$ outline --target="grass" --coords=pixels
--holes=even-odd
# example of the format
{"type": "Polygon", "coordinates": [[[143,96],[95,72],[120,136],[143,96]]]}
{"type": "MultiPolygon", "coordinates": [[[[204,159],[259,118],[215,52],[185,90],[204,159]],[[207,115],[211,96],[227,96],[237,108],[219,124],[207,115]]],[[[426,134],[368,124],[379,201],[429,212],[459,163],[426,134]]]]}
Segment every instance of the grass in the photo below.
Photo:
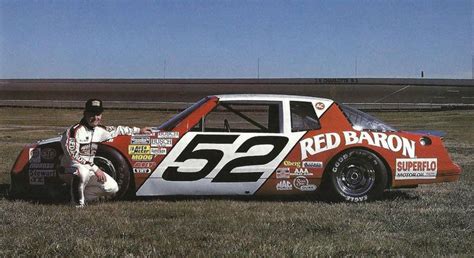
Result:
{"type": "MultiPolygon", "coordinates": [[[[257,256],[344,256],[348,255],[389,256],[448,255],[471,256],[474,250],[473,218],[474,204],[473,200],[474,164],[472,122],[474,111],[450,111],[446,112],[402,113],[373,113],[378,117],[404,130],[425,129],[441,130],[447,132],[445,142],[453,159],[463,167],[463,174],[459,182],[424,186],[411,190],[388,192],[383,200],[369,203],[355,204],[338,203],[333,204],[312,200],[274,199],[202,198],[174,199],[147,199],[93,204],[83,209],[78,209],[62,204],[46,204],[0,199],[0,256],[26,255],[31,256],[257,256]]],[[[81,117],[80,111],[74,110],[0,108],[0,183],[9,184],[8,173],[21,147],[25,144],[36,140],[55,136],[81,117]]],[[[103,115],[107,124],[124,124],[142,126],[157,125],[172,114],[147,111],[111,111],[103,115]]]]}

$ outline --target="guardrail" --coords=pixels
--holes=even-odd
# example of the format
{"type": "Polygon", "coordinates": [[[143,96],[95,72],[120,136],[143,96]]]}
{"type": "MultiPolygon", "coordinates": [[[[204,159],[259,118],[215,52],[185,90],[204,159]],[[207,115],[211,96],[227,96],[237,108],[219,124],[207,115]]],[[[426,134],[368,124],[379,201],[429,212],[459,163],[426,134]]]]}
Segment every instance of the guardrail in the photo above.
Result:
{"type": "MultiPolygon", "coordinates": [[[[474,104],[460,104],[452,103],[448,104],[430,103],[344,103],[361,110],[374,111],[435,111],[459,109],[474,109],[474,104]]],[[[180,111],[193,104],[190,102],[155,102],[133,101],[107,101],[105,106],[109,109],[143,110],[179,111],[180,111]]],[[[45,101],[47,100],[0,100],[0,107],[33,108],[73,109],[81,109],[85,106],[83,101],[59,100],[45,101]]]]}

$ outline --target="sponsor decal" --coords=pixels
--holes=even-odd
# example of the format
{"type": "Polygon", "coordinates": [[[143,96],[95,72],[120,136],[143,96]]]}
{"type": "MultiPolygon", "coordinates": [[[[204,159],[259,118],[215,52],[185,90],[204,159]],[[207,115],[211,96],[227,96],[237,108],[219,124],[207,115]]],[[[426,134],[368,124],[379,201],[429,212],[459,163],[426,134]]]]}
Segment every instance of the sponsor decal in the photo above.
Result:
{"type": "Polygon", "coordinates": [[[129,154],[151,154],[150,152],[151,148],[150,145],[130,145],[129,144],[128,149],[129,154]]]}
{"type": "Polygon", "coordinates": [[[71,152],[75,152],[76,150],[76,142],[74,138],[70,138],[72,139],[69,139],[69,145],[68,147],[71,152]]]}
{"type": "Polygon", "coordinates": [[[32,169],[50,169],[54,168],[55,163],[33,163],[31,164],[30,164],[29,168],[32,169]]]}
{"type": "Polygon", "coordinates": [[[133,168],[133,173],[151,173],[151,169],[147,168],[133,168]]]}
{"type": "Polygon", "coordinates": [[[157,138],[155,139],[151,139],[151,145],[155,147],[172,147],[172,139],[162,138],[157,138]]]}
{"type": "Polygon", "coordinates": [[[284,180],[285,181],[281,181],[276,185],[276,189],[279,191],[285,191],[292,190],[293,188],[293,187],[290,181],[284,180]]]}
{"type": "Polygon", "coordinates": [[[151,168],[157,165],[156,164],[155,162],[137,162],[135,163],[134,163],[133,167],[138,168],[151,168]]]}
{"type": "Polygon", "coordinates": [[[309,184],[309,180],[306,177],[302,176],[298,176],[293,180],[293,184],[295,187],[297,189],[301,191],[315,191],[316,189],[316,185],[312,184],[309,184]]]}
{"type": "Polygon", "coordinates": [[[283,163],[283,165],[291,167],[297,167],[297,168],[301,167],[301,162],[297,161],[286,161],[286,159],[283,163]]]}
{"type": "Polygon", "coordinates": [[[313,175],[313,173],[310,173],[307,168],[296,168],[294,172],[292,173],[291,174],[291,175],[296,176],[306,176],[313,175]]]}
{"type": "Polygon", "coordinates": [[[276,171],[276,178],[279,179],[286,178],[284,179],[289,179],[290,177],[290,169],[288,168],[277,168],[276,171]]]}
{"type": "Polygon", "coordinates": [[[421,179],[436,179],[437,173],[437,158],[416,158],[414,159],[396,159],[396,169],[395,180],[421,179]]]}
{"type": "Polygon", "coordinates": [[[132,134],[132,137],[150,137],[155,136],[155,133],[151,132],[153,133],[139,134],[132,134]]]}
{"type": "Polygon", "coordinates": [[[325,106],[325,104],[321,102],[317,102],[315,105],[315,108],[318,110],[324,110],[325,106]]]}
{"type": "Polygon", "coordinates": [[[317,161],[303,161],[302,163],[302,167],[305,168],[323,168],[323,162],[317,161]]]}
{"type": "Polygon", "coordinates": [[[157,138],[179,138],[179,132],[171,132],[161,131],[157,133],[157,138]]]}
{"type": "Polygon", "coordinates": [[[388,134],[377,132],[367,132],[343,131],[342,135],[335,133],[329,133],[316,135],[310,138],[307,138],[300,141],[301,155],[302,160],[306,159],[309,156],[313,155],[339,147],[342,144],[347,146],[357,144],[366,144],[372,146],[380,147],[395,152],[402,152],[402,156],[407,156],[411,158],[415,158],[415,142],[400,136],[393,134],[388,134]]]}
{"type": "Polygon", "coordinates": [[[167,153],[167,149],[165,148],[151,148],[151,149],[150,153],[154,155],[166,155],[167,153]]]}
{"type": "Polygon", "coordinates": [[[46,161],[50,161],[54,159],[56,157],[57,153],[55,149],[51,148],[46,148],[41,150],[41,159],[46,161]]]}
{"type": "Polygon", "coordinates": [[[148,154],[133,154],[131,157],[132,160],[141,161],[151,161],[153,159],[154,155],[148,154]]]}
{"type": "Polygon", "coordinates": [[[148,136],[132,136],[131,139],[131,144],[137,145],[135,144],[141,145],[139,144],[143,145],[147,145],[150,144],[150,137],[148,136]]]}
{"type": "Polygon", "coordinates": [[[55,170],[43,169],[30,169],[29,172],[30,177],[51,177],[55,176],[55,170]]]}
{"type": "Polygon", "coordinates": [[[30,169],[29,172],[29,179],[30,185],[44,185],[44,178],[47,177],[54,177],[56,172],[55,170],[41,169],[30,169]]]}
{"type": "Polygon", "coordinates": [[[41,149],[39,148],[30,148],[29,151],[29,162],[32,163],[40,163],[41,161],[41,149]]]}

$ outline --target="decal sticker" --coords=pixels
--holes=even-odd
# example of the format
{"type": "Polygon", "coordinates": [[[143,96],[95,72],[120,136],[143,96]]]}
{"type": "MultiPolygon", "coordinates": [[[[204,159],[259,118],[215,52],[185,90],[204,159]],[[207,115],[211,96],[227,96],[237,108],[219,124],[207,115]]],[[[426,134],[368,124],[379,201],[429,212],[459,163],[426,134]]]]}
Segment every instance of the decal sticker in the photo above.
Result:
{"type": "Polygon", "coordinates": [[[317,110],[321,110],[320,111],[325,109],[325,104],[321,102],[317,102],[315,105],[315,107],[317,110]]]}
{"type": "Polygon", "coordinates": [[[29,151],[29,162],[32,163],[40,163],[41,161],[41,149],[39,148],[30,148],[29,151]]]}
{"type": "Polygon", "coordinates": [[[296,176],[306,176],[313,175],[313,173],[310,173],[307,168],[296,168],[293,174],[292,172],[291,175],[296,176]]]}
{"type": "Polygon", "coordinates": [[[323,162],[315,161],[303,161],[302,163],[302,167],[305,168],[323,168],[323,162]]]}
{"type": "Polygon", "coordinates": [[[288,191],[293,189],[293,187],[291,183],[289,182],[291,181],[283,180],[285,181],[281,181],[276,185],[276,189],[279,191],[288,191]]]}
{"type": "Polygon", "coordinates": [[[76,140],[74,138],[70,138],[69,141],[68,148],[71,152],[75,152],[76,150],[76,140]]]}
{"type": "Polygon", "coordinates": [[[295,187],[297,189],[301,191],[315,191],[316,189],[316,185],[312,184],[309,184],[309,180],[306,177],[302,176],[298,176],[293,180],[293,184],[295,187]]]}
{"type": "Polygon", "coordinates": [[[283,179],[281,178],[288,179],[290,178],[290,169],[288,168],[277,168],[276,173],[276,178],[279,179],[283,179]]]}
{"type": "Polygon", "coordinates": [[[156,166],[156,162],[135,162],[133,166],[133,167],[138,168],[151,168],[155,166],[156,166]]]}
{"type": "Polygon", "coordinates": [[[150,137],[155,136],[155,133],[151,132],[153,133],[139,134],[132,134],[132,137],[150,137]]]}
{"type": "Polygon", "coordinates": [[[154,155],[148,154],[133,154],[131,157],[132,160],[141,161],[151,161],[153,159],[154,155]]]}
{"type": "Polygon", "coordinates": [[[57,153],[55,149],[51,148],[45,148],[41,150],[41,159],[47,161],[51,161],[56,157],[57,153]]]}
{"type": "Polygon", "coordinates": [[[131,139],[131,144],[146,145],[150,144],[150,137],[148,136],[132,136],[131,139]]]}
{"type": "Polygon", "coordinates": [[[289,161],[285,160],[283,163],[283,165],[291,167],[297,167],[297,168],[301,167],[301,162],[297,161],[289,161]]]}
{"type": "Polygon", "coordinates": [[[150,145],[130,145],[129,144],[128,149],[129,154],[151,154],[151,149],[150,145]]]}
{"type": "Polygon", "coordinates": [[[395,180],[421,179],[436,179],[437,173],[437,158],[420,158],[418,159],[396,159],[396,169],[395,180]]]}
{"type": "Polygon", "coordinates": [[[383,148],[395,152],[402,152],[402,155],[407,156],[411,158],[415,157],[415,142],[400,136],[393,134],[389,135],[384,133],[372,132],[366,132],[344,131],[342,136],[336,133],[329,133],[316,135],[310,138],[307,138],[300,141],[301,155],[302,160],[303,160],[310,156],[339,147],[342,143],[344,145],[365,144],[383,148]]]}
{"type": "Polygon", "coordinates": [[[30,164],[29,168],[32,169],[50,169],[54,168],[55,163],[33,163],[31,164],[30,164]]]}
{"type": "Polygon", "coordinates": [[[172,147],[172,139],[162,138],[157,138],[155,139],[151,139],[151,146],[156,147],[172,147]]]}
{"type": "Polygon", "coordinates": [[[157,133],[157,138],[179,138],[179,132],[171,132],[161,131],[157,133]]]}
{"type": "Polygon", "coordinates": [[[154,155],[166,155],[167,153],[167,149],[165,148],[151,148],[151,149],[150,153],[154,155]]]}
{"type": "Polygon", "coordinates": [[[133,173],[147,173],[147,174],[151,173],[151,169],[147,168],[133,168],[133,173]]]}
{"type": "Polygon", "coordinates": [[[44,185],[44,178],[47,177],[54,177],[56,172],[55,170],[41,169],[30,169],[29,172],[29,179],[30,185],[44,185]]]}

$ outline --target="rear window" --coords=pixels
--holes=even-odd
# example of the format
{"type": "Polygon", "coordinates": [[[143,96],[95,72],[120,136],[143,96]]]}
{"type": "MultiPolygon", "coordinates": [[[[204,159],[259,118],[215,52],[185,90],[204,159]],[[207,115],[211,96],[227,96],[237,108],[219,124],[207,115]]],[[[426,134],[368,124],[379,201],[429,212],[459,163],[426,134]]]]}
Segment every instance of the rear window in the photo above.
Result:
{"type": "Polygon", "coordinates": [[[356,109],[343,104],[339,104],[339,106],[353,126],[354,129],[359,130],[369,130],[386,132],[387,131],[399,131],[391,126],[372,116],[368,114],[356,109]]]}
{"type": "Polygon", "coordinates": [[[291,120],[292,132],[304,131],[320,129],[321,127],[313,106],[311,102],[305,102],[291,101],[290,104],[291,116],[291,120]]]}

